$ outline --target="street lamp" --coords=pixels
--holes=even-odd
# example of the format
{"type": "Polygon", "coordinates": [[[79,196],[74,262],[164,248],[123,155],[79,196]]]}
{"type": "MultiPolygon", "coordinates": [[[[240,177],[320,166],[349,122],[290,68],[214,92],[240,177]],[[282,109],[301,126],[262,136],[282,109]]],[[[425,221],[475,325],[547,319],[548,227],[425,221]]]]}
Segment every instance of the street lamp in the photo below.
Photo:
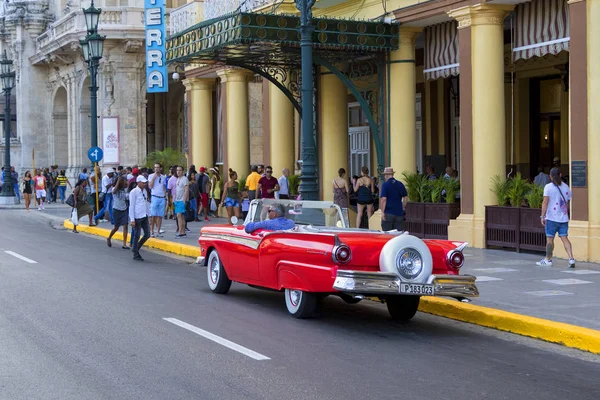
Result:
{"type": "Polygon", "coordinates": [[[5,96],[4,132],[5,136],[5,156],[4,179],[3,189],[0,195],[0,204],[15,204],[16,200],[14,186],[15,183],[12,182],[10,152],[10,136],[11,114],[11,109],[10,105],[11,93],[15,83],[15,73],[12,68],[13,64],[12,60],[8,59],[6,50],[5,49],[0,62],[0,77],[5,96]]]}
{"type": "Polygon", "coordinates": [[[88,69],[90,73],[91,84],[89,88],[90,89],[91,109],[91,147],[98,147],[97,117],[97,93],[98,89],[97,82],[97,74],[99,65],[99,61],[102,57],[103,53],[103,45],[106,37],[99,35],[97,30],[101,12],[101,9],[95,8],[92,0],[90,7],[83,10],[86,23],[87,33],[86,37],[80,41],[84,60],[88,65],[88,69]]]}
{"type": "Polygon", "coordinates": [[[303,200],[318,200],[317,170],[315,144],[313,134],[313,105],[314,107],[313,90],[314,86],[313,75],[312,36],[314,29],[312,25],[312,10],[315,0],[295,0],[296,6],[300,13],[301,50],[302,66],[301,64],[302,80],[302,141],[302,160],[300,192],[303,200]]]}

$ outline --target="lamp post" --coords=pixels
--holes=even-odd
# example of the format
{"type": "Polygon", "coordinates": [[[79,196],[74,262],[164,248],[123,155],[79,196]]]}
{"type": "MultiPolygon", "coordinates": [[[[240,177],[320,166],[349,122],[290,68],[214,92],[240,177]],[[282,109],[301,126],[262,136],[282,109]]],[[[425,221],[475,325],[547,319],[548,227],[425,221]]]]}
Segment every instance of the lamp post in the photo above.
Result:
{"type": "Polygon", "coordinates": [[[313,131],[314,88],[313,73],[312,36],[314,29],[312,25],[312,10],[315,0],[295,0],[296,6],[300,13],[301,50],[302,66],[301,64],[302,82],[302,162],[300,191],[303,200],[318,200],[317,169],[316,161],[317,161],[313,131]]]}
{"type": "Polygon", "coordinates": [[[80,42],[84,59],[88,66],[91,84],[89,88],[90,90],[91,110],[91,147],[98,147],[97,117],[97,93],[98,89],[97,82],[97,74],[99,65],[99,61],[102,57],[103,53],[103,47],[105,36],[99,35],[97,30],[101,12],[101,9],[95,8],[92,0],[90,7],[83,10],[86,22],[87,34],[85,38],[80,42]]]}
{"type": "Polygon", "coordinates": [[[16,200],[14,186],[11,173],[10,146],[10,133],[11,111],[10,102],[12,89],[15,83],[15,71],[12,69],[13,61],[8,59],[6,50],[5,49],[0,62],[0,77],[5,96],[4,132],[5,138],[5,156],[4,179],[3,189],[0,195],[0,204],[15,204],[16,200]]]}

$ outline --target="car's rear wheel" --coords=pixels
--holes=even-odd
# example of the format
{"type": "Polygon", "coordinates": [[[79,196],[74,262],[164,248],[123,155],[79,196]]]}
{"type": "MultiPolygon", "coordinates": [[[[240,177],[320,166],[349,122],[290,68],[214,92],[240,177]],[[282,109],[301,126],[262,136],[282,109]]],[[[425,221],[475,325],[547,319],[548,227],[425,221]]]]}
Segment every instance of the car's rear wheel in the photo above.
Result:
{"type": "Polygon", "coordinates": [[[217,250],[213,250],[210,255],[208,261],[207,271],[208,285],[214,293],[222,294],[226,294],[229,290],[231,286],[232,282],[229,278],[227,274],[219,257],[217,250]]]}
{"type": "Polygon", "coordinates": [[[285,288],[285,299],[288,312],[293,316],[300,319],[309,318],[313,316],[317,308],[318,298],[316,294],[299,290],[289,289],[285,288]]]}
{"type": "Polygon", "coordinates": [[[418,309],[419,304],[420,300],[420,296],[415,296],[400,295],[396,296],[389,296],[386,300],[387,307],[390,314],[393,319],[397,321],[408,321],[414,317],[418,309]]]}

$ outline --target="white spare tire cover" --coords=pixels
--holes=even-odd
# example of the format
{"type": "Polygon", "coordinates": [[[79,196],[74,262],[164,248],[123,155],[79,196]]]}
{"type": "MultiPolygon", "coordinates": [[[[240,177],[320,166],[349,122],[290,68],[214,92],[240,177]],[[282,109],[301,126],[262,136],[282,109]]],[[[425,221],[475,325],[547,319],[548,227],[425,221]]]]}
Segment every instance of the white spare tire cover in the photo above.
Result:
{"type": "Polygon", "coordinates": [[[432,272],[432,256],[426,244],[417,237],[409,235],[401,235],[395,237],[387,242],[382,249],[379,259],[380,270],[383,272],[395,273],[400,277],[403,282],[426,283],[432,272]]]}

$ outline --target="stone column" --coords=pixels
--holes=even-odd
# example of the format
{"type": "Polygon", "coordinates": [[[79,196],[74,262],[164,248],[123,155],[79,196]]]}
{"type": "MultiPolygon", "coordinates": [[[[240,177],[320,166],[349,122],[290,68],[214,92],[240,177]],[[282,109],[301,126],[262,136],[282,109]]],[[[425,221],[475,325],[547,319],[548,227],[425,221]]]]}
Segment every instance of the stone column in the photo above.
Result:
{"type": "Polygon", "coordinates": [[[348,91],[345,85],[337,76],[326,70],[322,70],[321,79],[321,84],[319,92],[320,99],[321,127],[320,144],[321,160],[321,175],[320,173],[321,185],[322,199],[328,201],[333,201],[332,181],[337,175],[339,168],[344,168],[349,175],[348,160],[349,153],[348,136],[348,106],[347,95],[348,91]]]}
{"type": "Polygon", "coordinates": [[[282,170],[287,167],[293,175],[295,162],[294,157],[294,107],[292,103],[280,89],[269,82],[269,102],[270,124],[270,162],[273,168],[273,174],[277,177],[281,176],[282,170]]]}
{"type": "Polygon", "coordinates": [[[449,240],[466,240],[473,246],[479,248],[485,247],[485,205],[495,205],[496,198],[490,189],[490,178],[495,175],[505,176],[506,148],[504,86],[504,47],[503,26],[505,18],[514,6],[499,4],[485,4],[474,6],[469,6],[450,11],[449,15],[458,21],[460,49],[461,85],[461,183],[465,172],[466,189],[461,194],[462,215],[456,220],[451,222],[449,229],[449,240]],[[461,35],[461,31],[466,29],[469,34],[461,35]],[[463,126],[466,130],[463,135],[463,126]]]}
{"type": "Polygon", "coordinates": [[[390,82],[390,153],[391,157],[390,164],[397,173],[396,177],[403,172],[416,172],[417,160],[416,147],[416,83],[415,60],[415,40],[422,28],[400,28],[400,48],[391,53],[390,82]]]}
{"type": "Polygon", "coordinates": [[[214,164],[213,155],[213,117],[212,113],[213,109],[212,98],[215,81],[214,79],[190,78],[183,81],[190,100],[188,106],[191,110],[191,120],[189,124],[188,146],[190,157],[190,164],[196,165],[197,170],[201,166],[205,165],[210,168],[214,164]]]}
{"type": "Polygon", "coordinates": [[[248,81],[253,75],[250,71],[239,69],[225,69],[217,72],[219,76],[226,85],[226,108],[227,130],[227,156],[228,168],[231,168],[237,172],[240,179],[248,175],[250,169],[249,124],[249,112],[248,81]]]}

